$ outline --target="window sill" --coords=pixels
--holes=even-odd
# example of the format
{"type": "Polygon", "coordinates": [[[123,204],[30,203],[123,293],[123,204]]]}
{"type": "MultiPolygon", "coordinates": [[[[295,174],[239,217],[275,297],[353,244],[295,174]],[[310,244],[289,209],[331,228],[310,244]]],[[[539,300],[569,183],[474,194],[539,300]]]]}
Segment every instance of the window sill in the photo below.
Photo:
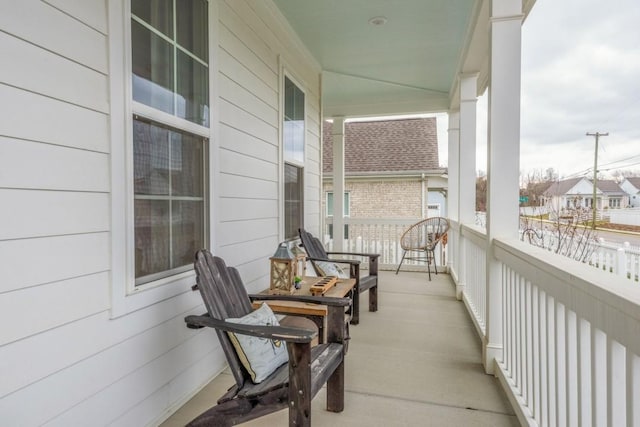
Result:
{"type": "Polygon", "coordinates": [[[191,288],[196,282],[194,271],[188,271],[137,287],[128,293],[124,292],[125,285],[119,286],[119,290],[114,286],[112,297],[111,316],[112,319],[126,315],[130,313],[158,303],[186,292],[191,292],[191,288]]]}

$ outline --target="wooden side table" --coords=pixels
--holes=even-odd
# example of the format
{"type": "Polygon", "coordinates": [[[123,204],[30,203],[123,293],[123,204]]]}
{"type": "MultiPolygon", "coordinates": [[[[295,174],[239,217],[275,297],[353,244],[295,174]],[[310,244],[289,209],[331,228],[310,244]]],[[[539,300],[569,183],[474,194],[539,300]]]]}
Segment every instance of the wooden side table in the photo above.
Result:
{"type": "MultiPolygon", "coordinates": [[[[328,313],[328,309],[326,305],[293,301],[275,300],[256,300],[252,302],[254,309],[259,308],[263,303],[267,303],[274,313],[306,317],[313,321],[318,328],[318,333],[319,343],[323,343],[325,338],[324,333],[325,328],[324,324],[328,313]]],[[[341,298],[349,296],[356,283],[356,279],[347,278],[338,280],[335,286],[325,292],[324,297],[328,297],[341,298]]],[[[310,289],[311,285],[323,277],[318,277],[306,276],[301,283],[301,288],[294,291],[292,295],[307,296],[312,296],[310,289]]],[[[258,294],[269,295],[269,289],[265,289],[258,294]]]]}

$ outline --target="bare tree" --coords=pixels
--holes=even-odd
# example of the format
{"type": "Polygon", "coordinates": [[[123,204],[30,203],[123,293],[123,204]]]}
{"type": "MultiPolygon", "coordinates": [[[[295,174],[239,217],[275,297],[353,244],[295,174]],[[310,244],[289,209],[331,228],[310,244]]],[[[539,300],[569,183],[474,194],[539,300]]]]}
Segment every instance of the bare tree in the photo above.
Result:
{"type": "Polygon", "coordinates": [[[558,212],[550,216],[556,219],[554,221],[546,220],[542,214],[536,217],[526,216],[521,216],[521,223],[522,229],[521,240],[556,253],[581,262],[589,262],[595,249],[594,243],[597,239],[597,233],[582,220],[583,215],[578,210],[571,215],[562,216],[558,212]]]}

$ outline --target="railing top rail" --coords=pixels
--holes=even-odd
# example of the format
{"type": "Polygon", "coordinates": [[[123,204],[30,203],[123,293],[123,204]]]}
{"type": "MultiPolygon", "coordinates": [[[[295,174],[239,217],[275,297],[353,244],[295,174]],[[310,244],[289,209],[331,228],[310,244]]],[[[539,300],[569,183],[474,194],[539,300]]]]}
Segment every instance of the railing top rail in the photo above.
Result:
{"type": "MultiPolygon", "coordinates": [[[[513,239],[498,239],[494,239],[495,255],[502,262],[574,312],[579,316],[587,320],[594,326],[615,337],[619,337],[620,341],[628,343],[630,330],[640,331],[640,286],[631,285],[625,278],[592,268],[573,260],[551,254],[544,250],[513,239]]],[[[640,354],[640,340],[635,340],[634,348],[635,354],[640,354]]]]}

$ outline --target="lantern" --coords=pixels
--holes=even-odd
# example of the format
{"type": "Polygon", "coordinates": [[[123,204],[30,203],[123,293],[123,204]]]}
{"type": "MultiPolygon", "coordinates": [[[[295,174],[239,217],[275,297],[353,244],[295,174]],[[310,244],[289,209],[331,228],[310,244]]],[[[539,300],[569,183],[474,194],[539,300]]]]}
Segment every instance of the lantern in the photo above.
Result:
{"type": "Polygon", "coordinates": [[[306,252],[296,245],[292,250],[294,256],[296,261],[296,267],[294,273],[295,276],[299,276],[300,278],[304,278],[306,274],[306,252]]]}
{"type": "Polygon", "coordinates": [[[270,294],[291,294],[295,290],[294,285],[295,269],[296,261],[293,255],[285,243],[281,243],[274,255],[270,259],[271,269],[270,276],[270,294]]]}

